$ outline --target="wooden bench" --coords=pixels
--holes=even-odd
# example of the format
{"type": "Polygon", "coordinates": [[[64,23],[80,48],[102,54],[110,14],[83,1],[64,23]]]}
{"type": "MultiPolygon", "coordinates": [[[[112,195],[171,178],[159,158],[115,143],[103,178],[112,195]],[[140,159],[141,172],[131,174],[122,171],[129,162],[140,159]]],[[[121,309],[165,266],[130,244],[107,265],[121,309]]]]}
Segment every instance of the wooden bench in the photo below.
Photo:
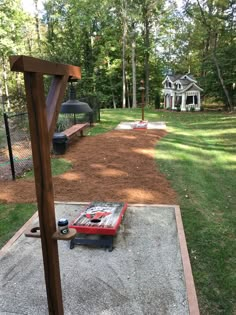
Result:
{"type": "Polygon", "coordinates": [[[89,123],[86,123],[82,124],[76,124],[69,128],[63,131],[62,133],[67,136],[68,139],[71,138],[71,137],[79,132],[80,132],[80,135],[83,136],[83,130],[89,126],[89,123]]]}
{"type": "Polygon", "coordinates": [[[53,140],[53,150],[54,154],[64,154],[67,148],[69,140],[75,135],[79,132],[81,136],[85,135],[83,134],[83,130],[89,126],[89,123],[85,123],[81,124],[76,124],[67,129],[62,132],[58,133],[54,133],[53,140]]]}

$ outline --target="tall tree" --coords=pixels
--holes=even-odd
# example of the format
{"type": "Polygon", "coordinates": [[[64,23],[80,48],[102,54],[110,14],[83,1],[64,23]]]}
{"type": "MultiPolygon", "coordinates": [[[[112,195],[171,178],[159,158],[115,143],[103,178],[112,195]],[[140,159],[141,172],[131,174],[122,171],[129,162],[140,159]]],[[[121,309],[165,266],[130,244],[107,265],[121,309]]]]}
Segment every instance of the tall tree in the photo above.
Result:
{"type": "Polygon", "coordinates": [[[126,106],[126,54],[127,36],[128,25],[127,16],[127,1],[125,0],[121,0],[121,5],[122,23],[123,28],[122,45],[122,107],[125,108],[126,106]]]}
{"type": "Polygon", "coordinates": [[[145,103],[149,105],[150,99],[149,101],[150,95],[150,54],[155,53],[154,40],[154,25],[156,26],[158,24],[158,20],[160,20],[160,16],[162,13],[164,2],[165,1],[146,0],[142,1],[138,1],[141,8],[140,20],[142,27],[143,46],[144,58],[144,70],[145,92],[145,103]]]}
{"type": "Polygon", "coordinates": [[[41,54],[41,42],[40,25],[39,13],[38,4],[38,0],[34,0],[35,12],[35,25],[37,37],[38,50],[41,54]]]}
{"type": "Polygon", "coordinates": [[[135,28],[135,24],[133,21],[132,25],[131,38],[132,56],[132,85],[133,89],[132,90],[132,107],[135,108],[137,107],[137,100],[136,95],[137,91],[136,86],[136,39],[135,28]]]}
{"type": "MultiPolygon", "coordinates": [[[[24,42],[25,38],[25,34],[23,25],[28,21],[28,18],[21,8],[21,4],[20,0],[3,0],[1,2],[0,19],[1,23],[0,34],[0,67],[2,86],[2,98],[4,101],[4,111],[10,111],[9,88],[10,81],[9,78],[9,68],[8,57],[10,54],[23,53],[25,52],[24,42]]],[[[13,78],[11,73],[11,78],[13,78]]]]}
{"type": "Polygon", "coordinates": [[[186,13],[193,21],[195,25],[195,31],[194,33],[197,39],[201,37],[201,51],[199,48],[199,59],[202,63],[202,76],[205,77],[205,93],[213,95],[217,98],[224,100],[229,109],[232,110],[233,106],[232,86],[235,81],[235,70],[233,76],[230,78],[229,74],[231,71],[227,64],[235,65],[236,60],[235,55],[231,53],[229,57],[228,53],[235,45],[235,41],[231,39],[235,37],[235,22],[232,23],[232,17],[233,15],[235,20],[235,4],[231,1],[221,0],[223,1],[217,1],[209,0],[204,2],[200,0],[186,4],[186,13]]]}
{"type": "MultiPolygon", "coordinates": [[[[217,57],[218,37],[219,36],[218,32],[220,31],[219,27],[217,27],[219,22],[219,13],[223,11],[221,5],[219,11],[219,8],[215,7],[216,11],[216,13],[214,16],[213,9],[214,11],[213,5],[213,1],[209,1],[209,3],[207,3],[207,8],[205,11],[203,7],[204,5],[205,4],[201,4],[199,0],[197,0],[197,3],[200,10],[202,21],[202,22],[207,29],[207,33],[210,43],[211,41],[212,50],[211,55],[217,71],[218,78],[220,82],[229,106],[230,110],[232,110],[233,105],[227,88],[220,67],[219,61],[217,57]]],[[[223,19],[221,15],[220,20],[223,19]]]]}

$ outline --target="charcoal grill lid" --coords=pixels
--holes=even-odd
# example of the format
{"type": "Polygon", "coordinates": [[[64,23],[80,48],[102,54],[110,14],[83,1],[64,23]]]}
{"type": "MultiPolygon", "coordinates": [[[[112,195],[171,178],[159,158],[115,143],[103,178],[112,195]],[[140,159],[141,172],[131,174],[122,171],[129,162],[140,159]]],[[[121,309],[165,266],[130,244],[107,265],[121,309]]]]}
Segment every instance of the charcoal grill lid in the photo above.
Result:
{"type": "Polygon", "coordinates": [[[91,108],[88,103],[77,101],[79,100],[69,100],[63,103],[62,102],[61,113],[90,113],[94,111],[91,108]]]}
{"type": "Polygon", "coordinates": [[[67,136],[62,132],[58,132],[60,133],[54,133],[53,138],[53,140],[66,140],[67,138],[67,136]]]}

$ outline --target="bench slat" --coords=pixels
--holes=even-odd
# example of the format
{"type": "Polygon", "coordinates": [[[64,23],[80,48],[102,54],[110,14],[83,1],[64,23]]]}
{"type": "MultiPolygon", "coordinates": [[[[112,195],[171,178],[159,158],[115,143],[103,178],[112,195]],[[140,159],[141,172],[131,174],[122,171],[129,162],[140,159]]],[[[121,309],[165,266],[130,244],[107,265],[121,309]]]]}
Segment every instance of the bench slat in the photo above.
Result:
{"type": "Polygon", "coordinates": [[[82,132],[84,128],[88,127],[90,125],[87,123],[83,123],[85,124],[78,124],[74,125],[71,127],[63,131],[63,135],[64,133],[68,138],[80,131],[81,132],[82,132]]]}

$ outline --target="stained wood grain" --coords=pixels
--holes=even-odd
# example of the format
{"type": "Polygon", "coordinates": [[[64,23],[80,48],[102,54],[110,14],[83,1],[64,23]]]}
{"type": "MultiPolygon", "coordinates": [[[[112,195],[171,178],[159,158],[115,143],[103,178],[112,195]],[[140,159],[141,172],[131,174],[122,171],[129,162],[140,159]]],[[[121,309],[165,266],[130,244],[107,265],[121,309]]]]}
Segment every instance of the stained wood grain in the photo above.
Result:
{"type": "Polygon", "coordinates": [[[81,74],[80,67],[64,64],[55,63],[35,58],[28,56],[20,55],[18,56],[10,56],[10,63],[11,71],[24,72],[28,72],[41,73],[49,75],[68,75],[68,77],[72,77],[77,79],[81,79],[81,74]]]}
{"type": "MultiPolygon", "coordinates": [[[[75,66],[55,63],[27,56],[11,56],[10,61],[11,71],[24,72],[24,76],[30,131],[32,152],[35,178],[35,186],[38,206],[38,210],[40,229],[40,234],[37,230],[37,237],[41,237],[42,250],[49,314],[56,315],[64,315],[62,296],[60,273],[57,240],[58,239],[55,216],[53,184],[52,179],[50,157],[50,145],[53,134],[68,80],[81,78],[80,68],[75,66]],[[44,82],[43,75],[52,75],[52,81],[47,98],[45,98],[44,82]]],[[[72,230],[71,237],[76,233],[72,230]]]]}

